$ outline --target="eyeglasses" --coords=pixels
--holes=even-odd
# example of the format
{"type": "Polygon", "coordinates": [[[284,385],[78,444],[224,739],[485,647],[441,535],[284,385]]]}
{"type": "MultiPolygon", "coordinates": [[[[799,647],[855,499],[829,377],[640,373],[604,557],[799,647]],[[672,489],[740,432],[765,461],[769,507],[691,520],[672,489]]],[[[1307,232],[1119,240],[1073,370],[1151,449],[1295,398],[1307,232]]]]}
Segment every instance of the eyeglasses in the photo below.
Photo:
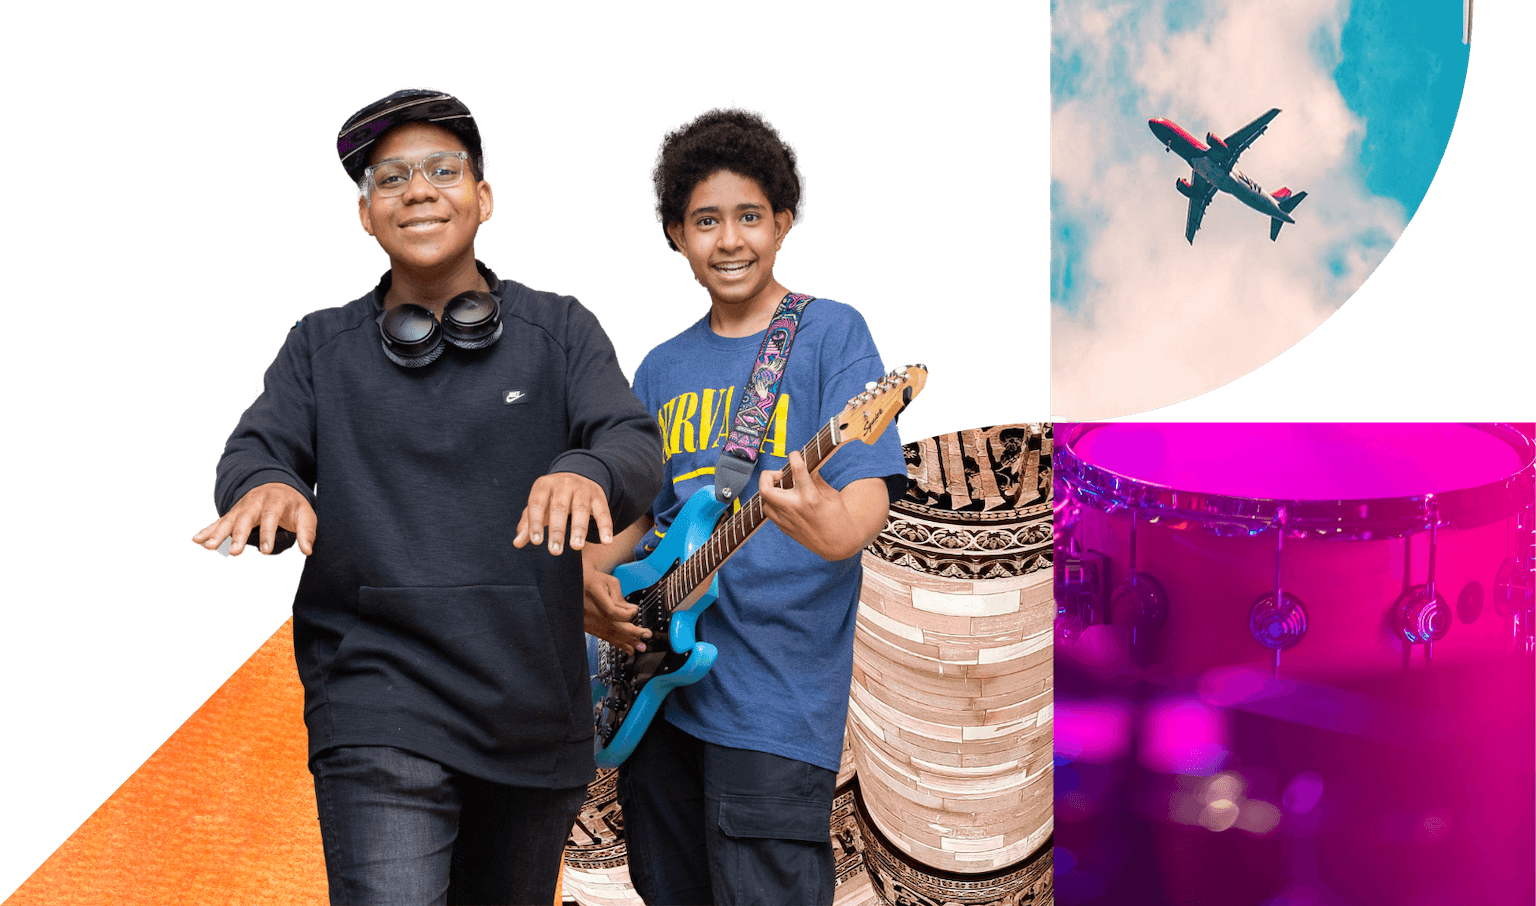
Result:
{"type": "Polygon", "coordinates": [[[405,161],[391,160],[366,168],[364,175],[366,184],[381,197],[390,197],[403,194],[410,184],[415,171],[419,171],[430,184],[438,188],[447,188],[457,185],[462,181],[468,154],[462,151],[454,152],[445,151],[432,154],[413,164],[405,161]]]}

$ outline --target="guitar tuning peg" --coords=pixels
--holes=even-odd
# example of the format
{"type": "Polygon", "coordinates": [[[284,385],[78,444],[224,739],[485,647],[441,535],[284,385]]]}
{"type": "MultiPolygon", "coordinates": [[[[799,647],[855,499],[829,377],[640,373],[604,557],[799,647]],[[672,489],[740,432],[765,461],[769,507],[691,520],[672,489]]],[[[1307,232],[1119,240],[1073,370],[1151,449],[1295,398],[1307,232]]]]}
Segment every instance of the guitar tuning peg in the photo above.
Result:
{"type": "Polygon", "coordinates": [[[866,392],[872,392],[876,390],[877,386],[877,381],[870,381],[865,384],[865,388],[866,392]]]}

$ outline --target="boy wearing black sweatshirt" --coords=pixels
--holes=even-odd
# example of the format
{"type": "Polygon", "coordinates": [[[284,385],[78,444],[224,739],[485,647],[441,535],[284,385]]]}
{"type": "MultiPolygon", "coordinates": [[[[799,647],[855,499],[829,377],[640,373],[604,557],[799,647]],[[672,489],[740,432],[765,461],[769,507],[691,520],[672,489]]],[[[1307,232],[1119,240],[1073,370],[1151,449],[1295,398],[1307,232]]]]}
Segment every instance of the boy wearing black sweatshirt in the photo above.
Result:
{"type": "Polygon", "coordinates": [[[576,301],[500,279],[474,256],[474,236],[493,210],[491,187],[483,179],[479,131],[465,106],[450,95],[413,89],[386,97],[351,116],[338,135],[338,155],[358,187],[361,225],[387,253],[391,266],[372,291],[341,307],[314,312],[295,326],[225,448],[216,476],[218,519],[192,539],[212,550],[228,539],[235,555],[254,532],[266,554],[279,550],[278,528],[292,532],[307,559],[294,604],[294,637],[332,902],[522,903],[552,901],[563,844],[593,775],[592,726],[582,631],[582,560],[548,555],[584,547],[590,526],[603,543],[646,511],[660,486],[661,446],[655,422],[632,394],[599,322],[576,301]]]}

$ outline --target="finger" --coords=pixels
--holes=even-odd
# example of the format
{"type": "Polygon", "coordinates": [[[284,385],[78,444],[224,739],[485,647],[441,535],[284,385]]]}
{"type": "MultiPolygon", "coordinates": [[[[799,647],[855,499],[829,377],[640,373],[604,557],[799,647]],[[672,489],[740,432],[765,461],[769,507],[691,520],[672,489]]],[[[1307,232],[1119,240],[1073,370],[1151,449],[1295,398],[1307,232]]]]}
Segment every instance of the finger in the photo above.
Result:
{"type": "Polygon", "coordinates": [[[222,557],[229,557],[229,548],[233,541],[228,529],[223,527],[225,520],[221,519],[198,533],[191,541],[198,541],[198,547],[212,551],[222,557]]]}
{"type": "Polygon", "coordinates": [[[617,623],[605,621],[600,637],[620,646],[627,651],[642,651],[646,650],[645,640],[649,637],[648,633],[632,623],[622,622],[617,623]]]}
{"type": "Polygon", "coordinates": [[[771,515],[781,511],[790,504],[792,491],[784,487],[780,483],[784,473],[769,471],[765,471],[761,476],[759,487],[759,494],[763,499],[764,511],[771,515]]]}
{"type": "Polygon", "coordinates": [[[242,508],[226,515],[226,519],[234,518],[230,524],[231,544],[229,552],[231,556],[237,556],[242,552],[248,539],[253,522],[253,515],[250,510],[242,508]]]}
{"type": "Polygon", "coordinates": [[[611,575],[601,575],[589,584],[586,591],[599,606],[605,615],[614,620],[628,621],[638,612],[638,608],[624,599],[619,581],[611,575]]]}
{"type": "Polygon", "coordinates": [[[584,547],[590,524],[589,513],[589,508],[586,503],[576,500],[570,515],[570,547],[574,550],[579,550],[584,547]]]}
{"type": "Polygon", "coordinates": [[[260,530],[259,537],[260,549],[263,554],[272,554],[274,547],[279,518],[279,514],[277,510],[268,507],[263,510],[260,522],[260,530]]]}
{"type": "MultiPolygon", "coordinates": [[[[565,525],[567,513],[565,501],[556,498],[551,503],[547,525],[548,537],[548,550],[553,555],[558,555],[562,552],[565,535],[565,525]]],[[[537,532],[534,537],[534,542],[539,543],[537,532]]]]}
{"type": "Polygon", "coordinates": [[[613,528],[611,516],[608,509],[606,500],[599,494],[594,496],[591,508],[592,517],[597,526],[601,543],[606,544],[611,543],[613,539],[613,528]]]}
{"type": "Polygon", "coordinates": [[[297,544],[302,553],[307,556],[313,554],[313,547],[317,526],[317,517],[312,507],[306,502],[300,508],[294,519],[295,524],[294,529],[297,539],[297,544]]]}
{"type": "Polygon", "coordinates": [[[625,622],[631,621],[638,612],[638,607],[619,597],[615,594],[611,595],[606,592],[600,592],[593,597],[604,616],[614,621],[625,622]]]}
{"type": "Polygon", "coordinates": [[[521,548],[530,543],[537,545],[542,542],[543,511],[548,494],[542,477],[534,485],[530,491],[528,501],[520,517],[516,535],[513,540],[514,547],[521,548]]]}
{"type": "Polygon", "coordinates": [[[779,487],[786,488],[792,488],[805,467],[805,461],[801,460],[798,468],[794,462],[795,453],[792,449],[779,475],[779,487]]]}
{"type": "Polygon", "coordinates": [[[543,540],[544,528],[547,523],[545,516],[545,502],[548,495],[542,495],[537,498],[531,497],[524,513],[524,518],[527,523],[527,539],[536,545],[541,544],[543,540]]]}
{"type": "Polygon", "coordinates": [[[227,535],[227,531],[219,532],[220,525],[224,520],[220,519],[200,530],[191,540],[210,549],[216,549],[227,535]]]}
{"type": "Polygon", "coordinates": [[[584,618],[584,631],[588,634],[618,646],[629,652],[633,651],[629,644],[619,633],[616,625],[601,617],[588,613],[584,618]]]}
{"type": "Polygon", "coordinates": [[[595,599],[589,596],[583,615],[584,630],[590,634],[619,646],[629,652],[633,652],[638,644],[639,650],[644,650],[643,640],[650,634],[640,627],[626,620],[614,620],[605,616],[600,607],[589,606],[597,603],[595,599]]]}

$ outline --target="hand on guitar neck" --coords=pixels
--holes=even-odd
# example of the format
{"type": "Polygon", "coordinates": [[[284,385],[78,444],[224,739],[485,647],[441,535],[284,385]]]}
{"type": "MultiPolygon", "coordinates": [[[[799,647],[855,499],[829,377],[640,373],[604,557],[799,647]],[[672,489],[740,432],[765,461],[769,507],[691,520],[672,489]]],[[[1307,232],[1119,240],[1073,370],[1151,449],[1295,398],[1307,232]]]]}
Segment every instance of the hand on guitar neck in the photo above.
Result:
{"type": "Polygon", "coordinates": [[[889,503],[885,481],[879,478],[858,479],[838,492],[818,474],[809,473],[800,452],[790,452],[786,469],[789,480],[781,481],[781,473],[763,472],[759,485],[765,515],[785,534],[825,560],[838,561],[854,556],[875,539],[885,524],[889,503]]]}

